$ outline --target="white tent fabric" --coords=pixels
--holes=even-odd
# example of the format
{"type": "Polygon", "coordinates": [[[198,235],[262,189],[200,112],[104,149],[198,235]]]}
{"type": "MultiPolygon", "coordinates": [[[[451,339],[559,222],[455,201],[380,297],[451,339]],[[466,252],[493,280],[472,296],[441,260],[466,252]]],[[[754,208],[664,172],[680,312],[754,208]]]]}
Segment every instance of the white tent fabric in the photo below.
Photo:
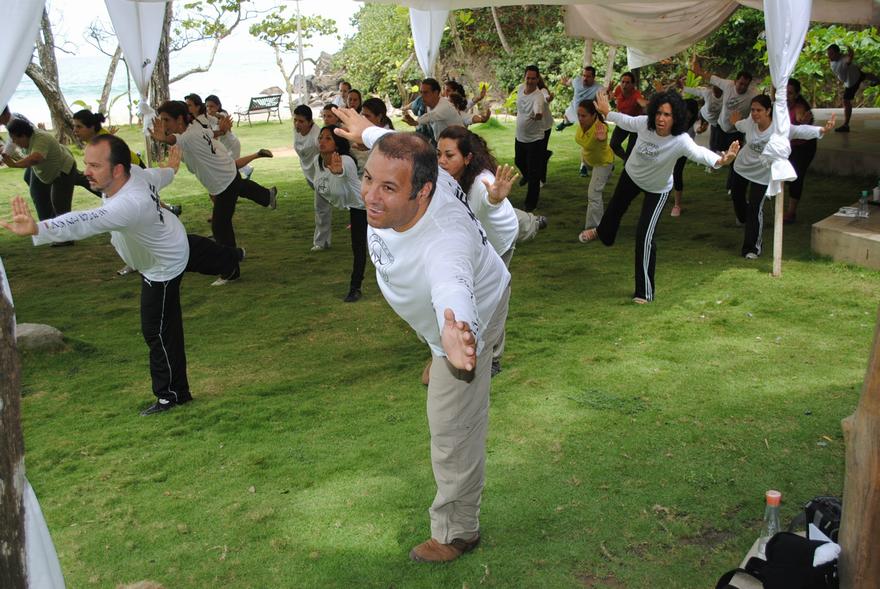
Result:
{"type": "Polygon", "coordinates": [[[4,32],[0,37],[0,55],[5,56],[0,62],[0,111],[5,108],[18,85],[32,56],[44,5],[44,0],[23,0],[16,2],[4,2],[4,32]]]}
{"type": "Polygon", "coordinates": [[[766,192],[769,196],[781,194],[784,182],[796,179],[796,173],[788,159],[790,152],[789,132],[790,124],[786,98],[786,89],[788,80],[796,65],[809,26],[810,4],[811,0],[764,0],[765,26],[771,78],[776,89],[773,111],[773,135],[761,154],[771,167],[771,181],[766,192]]]}
{"type": "Polygon", "coordinates": [[[131,75],[140,94],[138,107],[139,113],[143,118],[145,135],[149,133],[155,113],[148,100],[149,83],[155,64],[161,39],[166,4],[165,0],[104,0],[131,75]]]}
{"type": "Polygon", "coordinates": [[[410,22],[415,48],[416,57],[425,77],[432,77],[439,52],[439,48],[449,11],[444,9],[421,10],[412,8],[410,12],[410,22]]]}

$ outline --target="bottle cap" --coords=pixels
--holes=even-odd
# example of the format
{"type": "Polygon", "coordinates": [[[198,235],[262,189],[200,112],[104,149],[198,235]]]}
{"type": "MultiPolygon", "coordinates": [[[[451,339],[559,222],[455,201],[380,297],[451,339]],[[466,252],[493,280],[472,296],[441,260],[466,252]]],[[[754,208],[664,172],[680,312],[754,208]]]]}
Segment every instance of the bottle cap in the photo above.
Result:
{"type": "Polygon", "coordinates": [[[781,492],[774,490],[768,490],[766,493],[766,502],[768,506],[779,506],[781,501],[781,492]]]}

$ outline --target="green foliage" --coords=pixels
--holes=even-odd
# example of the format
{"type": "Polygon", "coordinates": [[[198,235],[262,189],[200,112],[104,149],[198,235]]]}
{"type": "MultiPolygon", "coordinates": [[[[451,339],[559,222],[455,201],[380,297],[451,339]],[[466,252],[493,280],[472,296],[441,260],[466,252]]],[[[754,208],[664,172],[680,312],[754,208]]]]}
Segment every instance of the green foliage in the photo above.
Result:
{"type": "MultiPolygon", "coordinates": [[[[298,19],[296,15],[286,17],[285,11],[288,6],[281,6],[266,16],[258,23],[252,25],[249,29],[250,34],[259,39],[271,47],[287,52],[297,51],[298,45],[298,24],[303,41],[309,40],[317,36],[333,35],[337,33],[336,21],[317,15],[301,15],[298,19]]],[[[311,45],[304,42],[302,47],[310,47],[311,45]]]]}
{"type": "Polygon", "coordinates": [[[758,79],[762,76],[764,68],[763,53],[754,49],[756,40],[763,37],[765,28],[763,11],[740,6],[721,27],[695,46],[695,50],[700,57],[703,66],[706,70],[723,77],[733,78],[737,72],[744,70],[749,71],[758,79]]]}
{"type": "MultiPolygon", "coordinates": [[[[342,48],[334,57],[334,66],[345,70],[347,79],[362,92],[383,95],[388,94],[398,107],[399,99],[396,82],[401,67],[413,52],[413,45],[409,22],[408,9],[402,6],[367,3],[360,8],[351,19],[351,23],[358,30],[356,34],[346,39],[342,48]]],[[[404,82],[422,77],[417,63],[414,57],[409,66],[401,75],[404,82]]]]}

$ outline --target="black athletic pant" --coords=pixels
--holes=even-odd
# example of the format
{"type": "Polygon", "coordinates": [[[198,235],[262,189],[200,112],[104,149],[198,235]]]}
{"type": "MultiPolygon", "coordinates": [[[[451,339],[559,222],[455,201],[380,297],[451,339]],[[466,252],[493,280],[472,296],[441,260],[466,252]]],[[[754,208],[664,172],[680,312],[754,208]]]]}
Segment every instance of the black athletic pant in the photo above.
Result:
{"type": "MultiPolygon", "coordinates": [[[[719,127],[717,136],[718,146],[718,151],[727,151],[734,140],[740,141],[740,148],[745,147],[745,134],[735,131],[729,134],[719,127]]],[[[732,189],[733,166],[731,165],[729,169],[726,185],[726,189],[730,190],[732,189]]],[[[741,222],[744,220],[738,218],[741,222]]]]}
{"type": "Polygon", "coordinates": [[[636,230],[635,249],[635,288],[633,296],[650,301],[654,300],[654,279],[656,260],[655,232],[669,193],[655,193],[644,191],[632,181],[625,169],[621,175],[614,193],[605,211],[597,230],[599,239],[607,246],[613,245],[623,216],[634,198],[642,191],[645,196],[636,230]]]}
{"type": "Polygon", "coordinates": [[[353,255],[353,264],[350,283],[350,290],[359,289],[361,288],[364,276],[367,254],[367,215],[365,210],[354,208],[350,208],[350,213],[351,235],[351,247],[353,255]]]}
{"type": "Polygon", "coordinates": [[[548,149],[551,132],[552,129],[547,129],[544,134],[543,145],[544,152],[545,156],[545,160],[542,171],[541,181],[546,183],[547,169],[548,169],[549,161],[552,156],[553,152],[548,149]]]}
{"type": "Polygon", "coordinates": [[[185,271],[229,278],[237,274],[239,270],[239,263],[242,258],[242,250],[220,244],[208,238],[193,234],[187,234],[190,252],[188,262],[185,271]]]}
{"type": "Polygon", "coordinates": [[[533,142],[525,143],[515,140],[515,164],[524,178],[528,181],[527,194],[524,205],[524,211],[529,212],[534,211],[538,204],[540,193],[540,182],[542,177],[546,175],[547,158],[543,138],[533,142]]]}
{"type": "Polygon", "coordinates": [[[789,197],[798,200],[802,197],[805,176],[808,169],[816,154],[817,148],[817,140],[813,139],[800,144],[792,145],[789,159],[797,175],[797,179],[789,183],[789,197]]]}
{"type": "Polygon", "coordinates": [[[733,176],[732,196],[738,219],[741,214],[745,216],[744,225],[744,239],[740,254],[744,256],[750,253],[760,255],[762,251],[763,217],[763,205],[767,188],[767,185],[751,182],[734,171],[733,176]]]}
{"type": "Polygon", "coordinates": [[[614,154],[621,158],[625,163],[633,150],[637,140],[637,133],[633,132],[629,132],[618,126],[617,125],[612,133],[609,145],[614,154]],[[627,148],[624,150],[622,146],[623,142],[629,137],[627,148]]]}
{"type": "Polygon", "coordinates": [[[74,186],[77,171],[75,164],[68,173],[60,173],[54,181],[48,184],[41,181],[30,167],[25,173],[25,181],[29,186],[29,192],[35,207],[39,220],[49,219],[71,211],[74,186]]]}
{"type": "Polygon", "coordinates": [[[683,174],[687,159],[684,155],[677,160],[673,170],[673,186],[674,190],[679,191],[683,191],[684,184],[683,183],[683,174]]]}
{"type": "Polygon", "coordinates": [[[270,193],[268,189],[248,179],[244,179],[236,172],[236,177],[225,190],[215,196],[212,217],[212,229],[214,238],[218,243],[232,247],[236,247],[236,243],[232,220],[238,198],[245,197],[265,207],[269,205],[270,193]]]}
{"type": "Polygon", "coordinates": [[[149,360],[153,392],[156,397],[178,403],[184,403],[192,399],[186,372],[186,359],[182,316],[180,304],[180,284],[184,273],[182,273],[173,279],[162,282],[149,280],[142,276],[141,303],[141,319],[142,333],[149,350],[149,360]]]}

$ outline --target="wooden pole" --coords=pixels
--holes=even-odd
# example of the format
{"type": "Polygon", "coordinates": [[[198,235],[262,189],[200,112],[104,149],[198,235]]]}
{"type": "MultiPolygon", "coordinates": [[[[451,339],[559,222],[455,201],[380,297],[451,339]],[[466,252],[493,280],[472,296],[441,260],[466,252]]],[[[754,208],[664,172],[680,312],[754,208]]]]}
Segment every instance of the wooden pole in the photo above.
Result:
{"type": "Polygon", "coordinates": [[[2,282],[5,278],[0,264],[0,587],[7,589],[27,589],[23,496],[25,488],[24,453],[20,420],[20,374],[14,338],[14,310],[2,290],[2,282]]]}
{"type": "Polygon", "coordinates": [[[846,448],[846,464],[842,518],[839,539],[842,551],[839,563],[840,575],[840,589],[861,589],[876,588],[880,579],[880,488],[880,309],[871,353],[859,403],[854,414],[844,419],[842,423],[846,448]]]}
{"type": "Polygon", "coordinates": [[[773,263],[772,276],[777,277],[781,276],[782,266],[783,232],[783,217],[784,191],[776,195],[775,194],[774,217],[773,263]]]}

